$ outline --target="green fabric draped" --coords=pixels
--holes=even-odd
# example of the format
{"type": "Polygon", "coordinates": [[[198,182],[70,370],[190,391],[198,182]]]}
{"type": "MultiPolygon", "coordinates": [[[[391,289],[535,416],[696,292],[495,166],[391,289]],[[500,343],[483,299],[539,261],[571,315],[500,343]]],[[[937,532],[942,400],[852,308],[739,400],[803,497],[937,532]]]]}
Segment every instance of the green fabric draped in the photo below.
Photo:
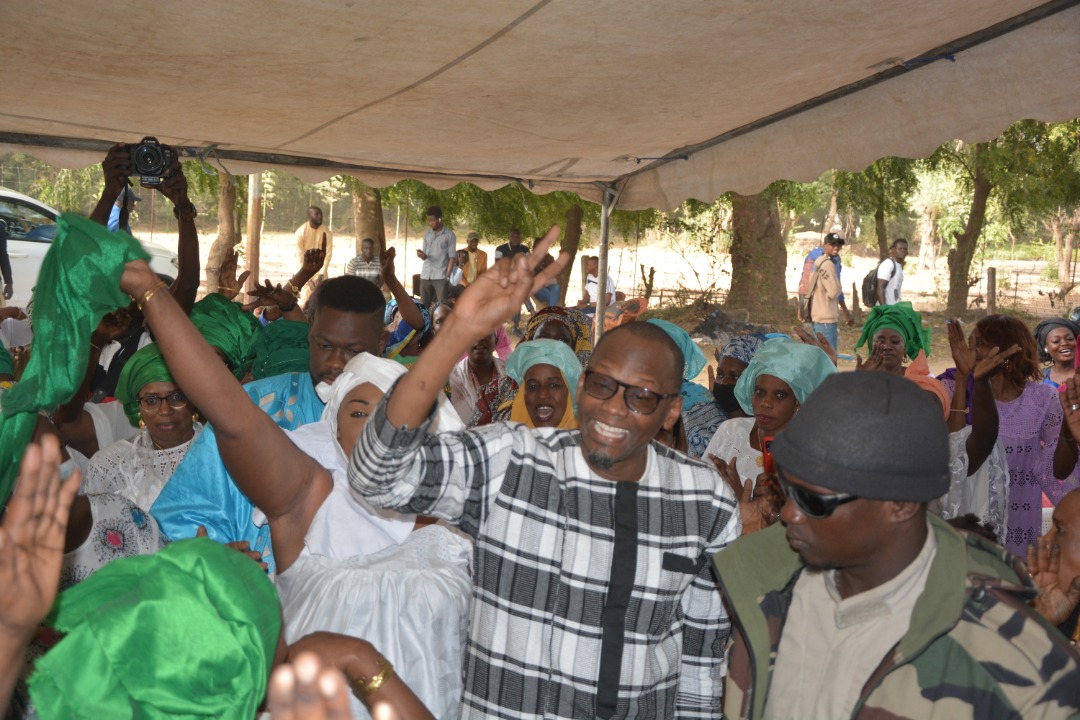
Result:
{"type": "Polygon", "coordinates": [[[892,328],[903,336],[905,344],[905,354],[910,359],[914,359],[921,348],[928,357],[931,353],[931,329],[923,326],[921,314],[914,310],[910,302],[904,301],[891,305],[878,305],[871,310],[867,318],[856,346],[856,350],[869,342],[872,346],[874,336],[881,328],[892,328]]]}
{"type": "Polygon", "coordinates": [[[255,342],[261,328],[259,321],[250,313],[243,310],[239,304],[230,301],[220,294],[213,293],[194,304],[190,316],[191,321],[211,346],[221,351],[225,356],[233,373],[238,379],[242,378],[251,363],[255,342]]]}
{"type": "Polygon", "coordinates": [[[140,349],[125,364],[118,379],[114,397],[123,404],[125,413],[132,425],[137,427],[140,417],[140,410],[138,400],[140,390],[147,384],[157,382],[176,383],[156,343],[152,343],[140,349]]]}
{"type": "Polygon", "coordinates": [[[42,720],[122,718],[214,718],[251,720],[263,698],[281,628],[281,612],[276,590],[260,566],[243,554],[204,537],[175,542],[156,554],[114,560],[81,583],[61,593],[46,623],[67,635],[38,661],[28,686],[42,720]]]}
{"type": "Polygon", "coordinates": [[[34,342],[31,356],[20,383],[4,394],[0,430],[0,498],[5,504],[11,492],[25,448],[31,439],[40,409],[51,410],[70,399],[80,385],[85,374],[91,334],[105,314],[128,305],[131,300],[119,287],[125,263],[149,257],[134,238],[124,233],[112,233],[106,228],[76,215],[64,214],[57,221],[58,233],[43,261],[34,291],[34,342]]]}
{"type": "Polygon", "coordinates": [[[308,373],[310,367],[308,335],[309,327],[306,323],[283,319],[279,319],[263,328],[254,345],[254,364],[252,369],[253,379],[258,380],[263,378],[290,372],[308,373]]]}
{"type": "Polygon", "coordinates": [[[13,359],[7,348],[0,344],[0,374],[14,374],[14,366],[13,359]]]}

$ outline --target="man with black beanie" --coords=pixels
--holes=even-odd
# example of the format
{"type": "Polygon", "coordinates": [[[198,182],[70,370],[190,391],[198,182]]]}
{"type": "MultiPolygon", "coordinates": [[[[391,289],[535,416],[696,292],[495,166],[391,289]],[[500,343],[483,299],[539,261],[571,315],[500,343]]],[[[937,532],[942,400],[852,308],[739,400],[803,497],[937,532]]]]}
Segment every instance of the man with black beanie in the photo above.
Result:
{"type": "Polygon", "coordinates": [[[1080,710],[1080,659],[1064,637],[1034,613],[1027,603],[1036,593],[1022,562],[1001,548],[975,536],[964,536],[926,512],[926,503],[946,493],[949,483],[949,439],[939,404],[911,381],[884,373],[864,372],[831,376],[809,397],[772,447],[779,483],[786,496],[779,525],[742,538],[714,558],[723,591],[736,622],[724,695],[725,716],[735,718],[827,717],[832,718],[906,717],[937,718],[1074,717],[1080,710]]]}

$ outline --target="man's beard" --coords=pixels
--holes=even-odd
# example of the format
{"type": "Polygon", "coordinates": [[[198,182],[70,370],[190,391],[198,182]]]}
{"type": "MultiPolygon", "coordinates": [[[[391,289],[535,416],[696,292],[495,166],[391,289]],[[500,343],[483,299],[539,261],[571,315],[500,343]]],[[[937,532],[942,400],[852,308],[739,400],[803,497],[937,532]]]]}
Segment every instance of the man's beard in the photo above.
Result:
{"type": "Polygon", "coordinates": [[[615,462],[615,458],[597,451],[589,451],[586,456],[588,462],[590,466],[603,470],[607,470],[611,468],[615,462]]]}

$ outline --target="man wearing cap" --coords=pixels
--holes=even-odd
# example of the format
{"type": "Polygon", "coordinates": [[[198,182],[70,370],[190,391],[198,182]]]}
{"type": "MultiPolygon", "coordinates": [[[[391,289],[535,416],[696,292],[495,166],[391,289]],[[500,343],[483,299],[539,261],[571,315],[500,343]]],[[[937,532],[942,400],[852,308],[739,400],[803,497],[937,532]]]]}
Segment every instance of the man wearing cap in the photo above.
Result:
{"type": "Polygon", "coordinates": [[[108,229],[114,232],[121,230],[131,235],[130,218],[130,213],[133,211],[135,203],[141,201],[141,197],[135,194],[134,190],[126,185],[116,199],[110,212],[107,224],[108,229]]]}
{"type": "Polygon", "coordinates": [[[846,241],[838,233],[828,233],[823,240],[822,245],[809,253],[804,263],[811,266],[810,287],[809,293],[811,298],[810,319],[815,333],[821,333],[827,338],[834,349],[838,349],[838,329],[839,311],[842,310],[849,326],[853,325],[853,318],[846,305],[841,278],[841,263],[839,254],[846,241]]]}
{"type": "Polygon", "coordinates": [[[472,284],[477,276],[486,271],[488,261],[486,252],[479,249],[480,235],[476,232],[470,232],[467,237],[467,250],[469,259],[468,264],[464,269],[464,274],[467,285],[472,284]]]}
{"type": "Polygon", "coordinates": [[[1003,549],[976,536],[964,536],[927,511],[926,504],[949,488],[949,443],[939,404],[912,382],[884,373],[864,372],[832,375],[810,396],[772,447],[779,483],[786,496],[780,524],[741,539],[714,558],[722,589],[738,625],[729,653],[724,699],[727,718],[867,718],[890,717],[949,718],[1075,717],[1080,710],[1080,659],[1064,638],[1026,605],[1036,593],[1023,564],[1003,549]]]}

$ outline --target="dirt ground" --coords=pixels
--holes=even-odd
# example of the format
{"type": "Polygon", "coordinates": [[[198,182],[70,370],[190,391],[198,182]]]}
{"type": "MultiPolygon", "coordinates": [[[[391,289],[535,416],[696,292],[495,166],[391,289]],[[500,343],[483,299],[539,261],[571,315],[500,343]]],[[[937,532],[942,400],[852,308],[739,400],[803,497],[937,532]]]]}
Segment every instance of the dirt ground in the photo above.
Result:
{"type": "MultiPolygon", "coordinates": [[[[650,309],[657,307],[661,287],[668,292],[677,288],[701,290],[715,283],[721,290],[730,284],[730,260],[726,255],[712,256],[701,251],[674,249],[662,243],[644,244],[637,247],[620,243],[613,245],[609,258],[609,271],[615,279],[617,289],[632,297],[642,291],[639,265],[656,268],[654,297],[650,309]]],[[[909,258],[905,268],[903,298],[912,301],[933,331],[933,350],[930,359],[931,370],[938,373],[952,366],[945,327],[945,315],[937,310],[944,305],[944,291],[947,285],[943,260],[938,263],[937,273],[916,271],[914,258],[909,258]]],[[[288,279],[298,266],[292,233],[263,233],[260,256],[260,277],[278,282],[288,279]]],[[[416,256],[420,238],[413,234],[394,240],[392,227],[387,234],[389,246],[396,248],[398,277],[406,278],[419,271],[421,262],[416,256]]],[[[847,305],[852,308],[851,286],[860,284],[863,277],[876,263],[876,257],[862,257],[846,247],[842,278],[847,290],[847,305]]],[[[855,327],[840,326],[840,366],[841,370],[854,368],[854,346],[859,336],[858,321],[855,327]]],[[[350,236],[337,236],[334,241],[332,262],[337,274],[355,254],[355,239],[350,236]]],[[[702,310],[665,308],[662,316],[691,331],[706,315],[702,310]]],[[[789,250],[786,283],[792,296],[798,283],[805,250],[789,250]]],[[[136,236],[176,250],[176,234],[139,232],[136,236]]],[[[201,267],[205,267],[207,255],[216,233],[200,233],[201,267]]],[[[566,301],[573,304],[581,295],[581,277],[574,273],[566,301]]],[[[715,365],[711,344],[706,340],[698,339],[711,365],[715,365]]],[[[480,247],[493,259],[495,243],[482,243],[480,247]]],[[[754,322],[753,309],[748,308],[741,318],[754,322]]],[[[791,328],[776,326],[775,331],[791,333],[791,328]]],[[[972,312],[968,325],[981,313],[972,312]]],[[[581,251],[586,254],[595,253],[593,249],[581,251]]]]}

